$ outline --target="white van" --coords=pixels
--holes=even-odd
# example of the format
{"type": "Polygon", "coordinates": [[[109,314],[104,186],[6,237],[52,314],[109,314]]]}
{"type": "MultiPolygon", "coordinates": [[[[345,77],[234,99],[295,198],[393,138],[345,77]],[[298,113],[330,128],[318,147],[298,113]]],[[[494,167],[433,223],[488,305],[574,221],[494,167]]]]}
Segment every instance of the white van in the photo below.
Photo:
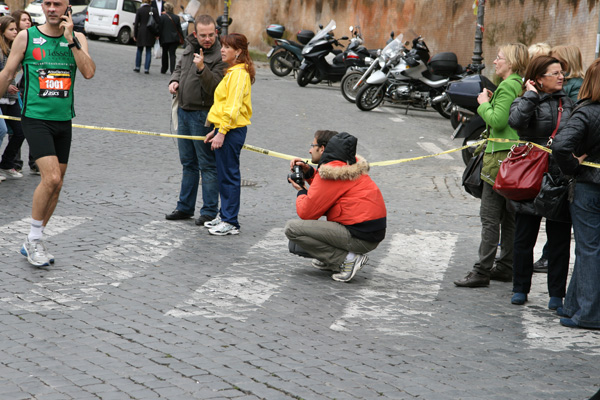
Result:
{"type": "Polygon", "coordinates": [[[89,39],[95,40],[101,37],[107,37],[111,40],[116,40],[122,44],[128,44],[132,39],[134,29],[133,27],[137,11],[142,3],[138,0],[91,0],[87,11],[87,15],[85,23],[85,30],[89,39]]]}
{"type": "MultiPolygon", "coordinates": [[[[45,23],[46,19],[44,14],[42,10],[42,4],[43,0],[33,0],[25,9],[31,16],[33,25],[41,25],[45,23]]],[[[86,7],[89,4],[90,0],[71,0],[70,2],[72,9],[72,14],[83,11],[86,7]]]]}

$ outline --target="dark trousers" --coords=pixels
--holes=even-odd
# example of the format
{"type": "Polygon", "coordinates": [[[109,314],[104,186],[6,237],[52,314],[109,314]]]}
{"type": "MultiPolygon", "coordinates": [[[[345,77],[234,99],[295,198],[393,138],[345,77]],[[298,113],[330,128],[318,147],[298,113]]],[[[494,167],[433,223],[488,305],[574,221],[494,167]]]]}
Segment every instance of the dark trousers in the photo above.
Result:
{"type": "MultiPolygon", "coordinates": [[[[15,168],[15,160],[23,143],[25,138],[20,121],[10,120],[5,120],[7,125],[10,127],[13,132],[6,147],[1,159],[0,166],[1,169],[10,169],[15,168]]],[[[2,114],[15,117],[21,117],[21,109],[18,102],[11,105],[7,104],[3,104],[0,106],[2,110],[2,114]]]]}
{"type": "Polygon", "coordinates": [[[215,150],[218,183],[221,202],[220,215],[222,220],[231,224],[239,228],[238,216],[240,207],[241,184],[240,161],[240,154],[245,141],[247,131],[247,127],[240,127],[231,130],[226,134],[224,142],[221,148],[215,150]]]}
{"type": "MultiPolygon", "coordinates": [[[[513,292],[526,294],[530,292],[533,270],[533,253],[539,230],[542,217],[528,214],[516,213],[515,220],[515,230],[513,254],[513,292]]],[[[565,294],[570,254],[571,230],[571,224],[562,222],[546,220],[546,227],[548,242],[548,272],[547,281],[549,296],[563,298],[565,294]]]]}
{"type": "Polygon", "coordinates": [[[175,68],[176,62],[176,50],[180,43],[165,43],[161,45],[162,49],[162,58],[161,73],[166,73],[168,68],[171,74],[172,74],[175,68]]]}

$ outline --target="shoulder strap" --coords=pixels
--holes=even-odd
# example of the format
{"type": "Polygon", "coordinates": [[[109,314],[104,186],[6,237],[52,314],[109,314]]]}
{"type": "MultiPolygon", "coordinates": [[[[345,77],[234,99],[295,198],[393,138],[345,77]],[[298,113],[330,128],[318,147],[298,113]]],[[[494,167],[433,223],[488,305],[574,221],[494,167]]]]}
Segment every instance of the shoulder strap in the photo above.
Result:
{"type": "Polygon", "coordinates": [[[558,112],[557,123],[555,128],[551,136],[551,139],[554,138],[556,134],[559,127],[563,111],[562,102],[562,98],[560,98],[559,101],[558,112]]]}

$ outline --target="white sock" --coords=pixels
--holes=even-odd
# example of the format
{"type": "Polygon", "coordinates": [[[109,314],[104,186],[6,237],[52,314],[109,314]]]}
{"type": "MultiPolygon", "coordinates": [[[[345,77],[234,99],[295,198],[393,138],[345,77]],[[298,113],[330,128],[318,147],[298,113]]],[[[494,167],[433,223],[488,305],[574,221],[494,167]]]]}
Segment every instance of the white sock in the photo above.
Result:
{"type": "Polygon", "coordinates": [[[28,235],[28,237],[29,241],[38,240],[42,239],[43,233],[43,220],[36,220],[32,219],[30,231],[28,235]]]}
{"type": "Polygon", "coordinates": [[[349,261],[353,260],[356,256],[353,252],[349,252],[346,257],[346,261],[349,261]]]}

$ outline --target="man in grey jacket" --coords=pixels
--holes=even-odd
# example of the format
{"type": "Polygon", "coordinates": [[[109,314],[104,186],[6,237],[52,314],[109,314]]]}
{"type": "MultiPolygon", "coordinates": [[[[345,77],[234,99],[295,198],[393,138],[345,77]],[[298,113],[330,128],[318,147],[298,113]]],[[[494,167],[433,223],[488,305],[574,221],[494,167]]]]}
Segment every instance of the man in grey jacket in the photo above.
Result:
{"type": "MultiPolygon", "coordinates": [[[[184,52],[173,73],[169,85],[169,92],[178,96],[178,135],[204,136],[211,131],[212,127],[205,127],[206,118],[214,100],[214,91],[224,75],[227,65],[221,60],[220,48],[214,19],[208,15],[201,15],[196,20],[195,32],[187,37],[184,52]]],[[[179,156],[183,169],[183,173],[179,198],[176,208],[172,213],[166,215],[167,220],[181,220],[193,217],[196,203],[200,174],[202,179],[202,195],[203,205],[200,211],[200,216],[195,221],[197,225],[203,226],[204,222],[214,220],[218,212],[218,200],[219,196],[215,156],[209,145],[200,140],[178,139],[179,156]]]]}

